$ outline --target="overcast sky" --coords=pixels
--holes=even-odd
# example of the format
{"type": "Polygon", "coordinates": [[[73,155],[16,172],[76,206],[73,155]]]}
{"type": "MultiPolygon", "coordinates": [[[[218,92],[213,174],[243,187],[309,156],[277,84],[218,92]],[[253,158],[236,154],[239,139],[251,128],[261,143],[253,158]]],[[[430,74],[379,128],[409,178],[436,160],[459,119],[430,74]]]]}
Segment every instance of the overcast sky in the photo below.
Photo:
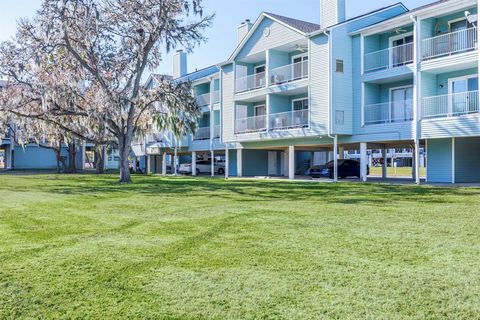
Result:
{"type": "MultiPolygon", "coordinates": [[[[254,21],[262,11],[275,13],[319,24],[320,0],[214,0],[204,0],[205,8],[207,13],[216,12],[216,17],[212,27],[206,33],[209,41],[198,48],[188,58],[189,72],[226,60],[236,47],[236,27],[247,18],[254,21]]],[[[23,17],[31,17],[40,4],[41,0],[0,0],[0,40],[6,40],[14,35],[17,21],[23,17]]],[[[398,2],[397,0],[347,0],[347,18],[353,17],[398,2]]],[[[402,2],[410,9],[429,3],[435,0],[406,0],[402,2]]],[[[161,69],[156,72],[171,73],[172,65],[170,55],[165,55],[161,69]]]]}

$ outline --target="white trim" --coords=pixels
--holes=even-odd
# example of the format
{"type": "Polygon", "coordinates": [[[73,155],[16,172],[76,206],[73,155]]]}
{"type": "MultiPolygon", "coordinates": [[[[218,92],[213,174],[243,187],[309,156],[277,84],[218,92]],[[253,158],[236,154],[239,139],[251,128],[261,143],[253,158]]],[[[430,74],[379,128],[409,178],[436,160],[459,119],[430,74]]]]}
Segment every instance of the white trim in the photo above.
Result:
{"type": "MultiPolygon", "coordinates": [[[[305,98],[301,98],[293,99],[291,101],[291,110],[293,113],[294,109],[294,102],[300,101],[304,101],[307,100],[308,106],[307,110],[311,109],[310,108],[310,104],[309,97],[303,97],[305,98]]],[[[306,109],[302,109],[300,110],[296,110],[299,111],[304,110],[306,109]]]]}
{"type": "Polygon", "coordinates": [[[428,183],[428,159],[429,161],[428,152],[428,140],[430,139],[425,139],[424,157],[425,176],[425,182],[428,183]],[[425,160],[425,155],[427,156],[425,160]]]}
{"type": "Polygon", "coordinates": [[[261,65],[255,66],[254,69],[254,73],[253,73],[254,75],[262,73],[266,73],[267,70],[266,65],[267,64],[263,64],[261,65]],[[260,68],[261,68],[264,67],[265,69],[266,70],[262,72],[258,72],[257,74],[257,69],[260,68]]]}
{"type": "MultiPolygon", "coordinates": [[[[466,91],[464,92],[469,92],[468,87],[468,80],[476,78],[478,79],[478,74],[470,74],[472,75],[460,76],[462,77],[449,78],[448,81],[448,95],[453,95],[453,83],[457,81],[461,81],[463,80],[467,82],[466,85],[466,91]]],[[[453,112],[453,103],[452,98],[448,99],[448,112],[449,114],[453,112]]]]}
{"type": "Polygon", "coordinates": [[[459,18],[451,20],[448,21],[449,31],[450,32],[452,32],[451,27],[452,24],[455,23],[462,21],[466,21],[467,25],[467,29],[468,27],[468,19],[466,17],[462,17],[460,18],[459,18]]]}
{"type": "MultiPolygon", "coordinates": [[[[413,105],[415,97],[414,96],[414,85],[404,85],[406,86],[393,87],[389,89],[389,105],[390,103],[389,110],[389,115],[390,119],[388,120],[392,121],[392,115],[393,99],[392,92],[396,90],[405,89],[412,89],[412,113],[412,118],[414,115],[413,105]]],[[[408,100],[403,100],[406,101],[408,100]]],[[[410,121],[412,120],[407,120],[410,121]]]]}
{"type": "Polygon", "coordinates": [[[365,82],[362,81],[361,86],[361,127],[364,127],[365,125],[365,82]]]}
{"type": "MultiPolygon", "coordinates": [[[[413,41],[410,43],[414,44],[415,42],[415,37],[413,31],[409,32],[408,32],[398,35],[389,37],[389,66],[391,70],[393,67],[393,48],[399,47],[400,46],[395,46],[394,47],[393,42],[400,39],[404,39],[411,36],[412,38],[413,36],[413,41]]],[[[404,40],[403,46],[407,45],[407,44],[404,40]]],[[[403,65],[407,65],[407,63],[403,63],[403,65]]],[[[400,66],[402,65],[397,65],[400,66]]]]}
{"type": "Polygon", "coordinates": [[[267,105],[265,104],[262,104],[253,106],[254,108],[254,115],[255,117],[259,116],[263,116],[262,115],[258,115],[257,113],[257,109],[262,107],[265,108],[265,115],[267,115],[268,117],[267,110],[267,105]]]}
{"type": "Polygon", "coordinates": [[[365,37],[362,33],[360,36],[360,40],[361,62],[361,75],[364,75],[365,73],[365,65],[364,67],[365,61],[365,37]]]}

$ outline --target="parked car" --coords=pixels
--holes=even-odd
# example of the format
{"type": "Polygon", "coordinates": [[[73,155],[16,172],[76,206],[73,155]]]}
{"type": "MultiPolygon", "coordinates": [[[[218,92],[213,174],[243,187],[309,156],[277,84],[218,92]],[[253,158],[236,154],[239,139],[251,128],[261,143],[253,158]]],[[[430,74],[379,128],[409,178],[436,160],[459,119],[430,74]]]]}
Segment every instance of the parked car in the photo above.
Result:
{"type": "MultiPolygon", "coordinates": [[[[345,159],[341,160],[338,160],[338,178],[345,179],[349,177],[356,177],[360,178],[360,162],[355,160],[345,159]]],[[[334,161],[331,161],[326,164],[319,166],[313,166],[310,170],[310,176],[314,178],[327,177],[333,179],[334,175],[334,161]]],[[[367,174],[369,174],[369,168],[367,165],[367,174]]]]}
{"type": "MultiPolygon", "coordinates": [[[[203,173],[207,173],[210,174],[211,172],[211,161],[209,160],[198,160],[196,163],[196,174],[199,175],[203,173]]],[[[215,161],[214,166],[214,172],[219,175],[221,175],[225,174],[225,163],[223,162],[219,162],[215,161]]],[[[179,173],[184,174],[192,174],[192,164],[190,163],[185,163],[180,165],[179,169],[179,173]]]]}

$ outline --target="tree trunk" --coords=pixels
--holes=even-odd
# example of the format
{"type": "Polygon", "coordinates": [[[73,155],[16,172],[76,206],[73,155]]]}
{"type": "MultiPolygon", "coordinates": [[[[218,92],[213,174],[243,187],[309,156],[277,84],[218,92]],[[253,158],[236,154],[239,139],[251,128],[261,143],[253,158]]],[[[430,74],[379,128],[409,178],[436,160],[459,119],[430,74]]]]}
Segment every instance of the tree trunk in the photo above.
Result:
{"type": "Polygon", "coordinates": [[[76,145],[75,143],[71,143],[68,147],[68,155],[69,153],[68,160],[68,168],[67,172],[70,173],[77,173],[76,164],[76,153],[77,155],[76,145]]]}
{"type": "Polygon", "coordinates": [[[104,150],[106,147],[104,146],[99,149],[95,149],[95,164],[96,172],[97,174],[101,174],[105,173],[105,163],[106,159],[105,158],[105,154],[106,154],[104,150]]]}
{"type": "Polygon", "coordinates": [[[131,149],[131,137],[127,134],[122,134],[119,138],[119,149],[120,171],[120,178],[119,182],[123,184],[132,183],[131,175],[130,171],[129,162],[129,157],[131,149]]]}

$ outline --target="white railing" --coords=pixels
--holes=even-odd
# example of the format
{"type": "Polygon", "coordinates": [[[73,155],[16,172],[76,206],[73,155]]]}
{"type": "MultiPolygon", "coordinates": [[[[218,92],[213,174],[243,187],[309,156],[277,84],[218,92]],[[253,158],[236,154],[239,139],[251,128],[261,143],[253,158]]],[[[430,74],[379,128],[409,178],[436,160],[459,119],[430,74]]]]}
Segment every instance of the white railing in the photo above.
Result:
{"type": "Polygon", "coordinates": [[[477,33],[476,28],[470,28],[468,29],[462,30],[441,35],[432,38],[426,39],[422,41],[422,56],[423,60],[426,60],[438,57],[460,53],[477,49],[478,48],[477,33]]]}
{"type": "Polygon", "coordinates": [[[212,92],[212,102],[213,104],[221,102],[220,101],[220,91],[218,90],[216,90],[212,92]]]}
{"type": "Polygon", "coordinates": [[[309,74],[308,61],[300,62],[288,65],[273,69],[270,72],[271,76],[270,77],[270,85],[276,85],[308,78],[309,74]]]}
{"type": "Polygon", "coordinates": [[[201,128],[197,128],[196,133],[195,131],[194,139],[197,140],[205,140],[210,139],[210,127],[199,127],[201,128]]]}
{"type": "Polygon", "coordinates": [[[397,122],[404,122],[413,120],[413,100],[403,100],[401,101],[392,101],[385,103],[366,105],[364,108],[364,121],[365,125],[376,124],[381,124],[397,122]]]}
{"type": "Polygon", "coordinates": [[[263,73],[259,73],[236,79],[236,83],[235,92],[238,93],[244,92],[257,89],[266,87],[266,72],[261,72],[263,73]]]}
{"type": "Polygon", "coordinates": [[[267,116],[265,115],[260,115],[262,116],[257,116],[238,119],[236,119],[235,125],[235,133],[237,134],[254,132],[265,131],[267,128],[267,116]]]}
{"type": "Polygon", "coordinates": [[[210,93],[208,93],[206,94],[200,95],[196,97],[197,103],[200,107],[210,105],[210,93]]]}
{"type": "Polygon", "coordinates": [[[365,54],[364,59],[364,72],[370,72],[394,68],[406,65],[412,63],[414,59],[414,43],[408,43],[406,44],[378,51],[365,54]]]}
{"type": "Polygon", "coordinates": [[[479,110],[479,95],[478,91],[470,91],[461,93],[443,95],[428,97],[424,98],[422,102],[422,118],[426,119],[440,117],[449,117],[458,116],[466,114],[478,112],[479,110]]]}
{"type": "Polygon", "coordinates": [[[219,125],[215,125],[214,128],[214,133],[213,138],[218,139],[216,138],[220,138],[220,134],[221,126],[219,125]]]}
{"type": "Polygon", "coordinates": [[[269,117],[269,130],[281,130],[307,127],[309,120],[309,109],[301,110],[279,113],[271,114],[269,117]]]}

